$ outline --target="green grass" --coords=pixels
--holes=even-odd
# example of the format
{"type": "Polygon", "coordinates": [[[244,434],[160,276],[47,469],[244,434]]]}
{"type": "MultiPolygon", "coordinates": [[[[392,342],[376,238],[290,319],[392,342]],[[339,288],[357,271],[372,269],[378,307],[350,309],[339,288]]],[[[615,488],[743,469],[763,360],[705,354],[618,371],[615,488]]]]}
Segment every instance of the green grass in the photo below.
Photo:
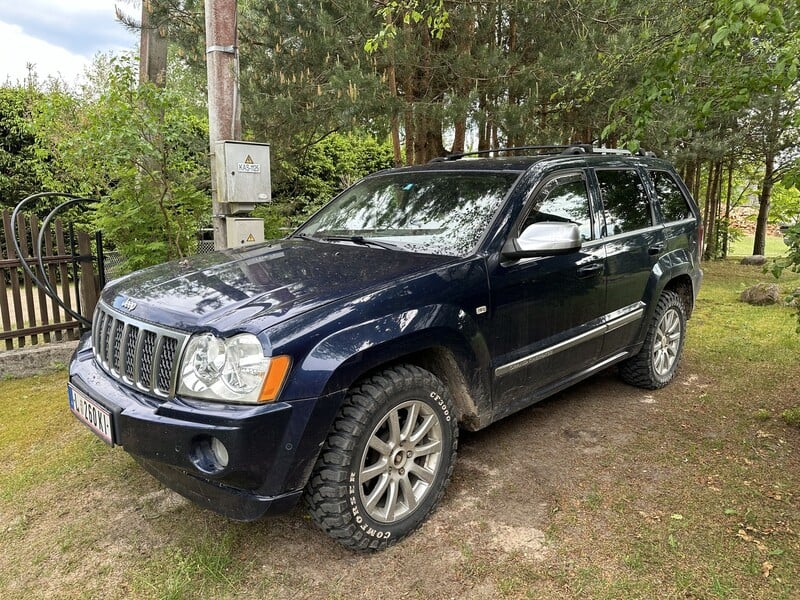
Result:
{"type": "Polygon", "coordinates": [[[772,373],[797,364],[798,335],[795,330],[796,320],[793,311],[783,306],[756,307],[738,301],[739,295],[747,288],[761,282],[778,283],[783,298],[800,285],[800,275],[786,270],[779,281],[760,267],[738,265],[734,260],[704,263],[704,278],[694,317],[691,322],[689,352],[702,354],[702,360],[731,366],[735,372],[741,361],[760,364],[772,373]]]}
{"type": "Polygon", "coordinates": [[[235,592],[236,584],[240,581],[244,564],[234,564],[231,550],[234,537],[231,532],[227,532],[221,539],[202,539],[196,546],[191,539],[180,545],[171,545],[162,549],[139,571],[135,573],[132,583],[132,589],[134,597],[156,597],[166,599],[178,599],[190,597],[206,598],[219,597],[227,593],[235,592]]]}
{"type": "MultiPolygon", "coordinates": [[[[163,599],[224,598],[448,598],[452,597],[634,599],[650,598],[787,599],[800,597],[800,458],[800,399],[798,395],[800,340],[793,311],[783,306],[753,307],[738,302],[738,294],[746,287],[773,276],[731,260],[704,264],[705,280],[691,321],[680,379],[663,391],[641,392],[602,375],[563,396],[466,439],[451,489],[434,519],[406,541],[377,556],[349,555],[315,529],[301,510],[261,523],[233,523],[184,501],[155,482],[121,449],[106,446],[76,421],[67,409],[65,373],[0,382],[0,510],[0,598],[122,598],[163,599]],[[568,429],[591,428],[603,450],[564,458],[541,451],[568,429]],[[546,531],[546,551],[539,557],[499,542],[495,532],[531,525],[546,531]],[[619,430],[606,415],[630,415],[624,439],[614,445],[604,438],[619,430]],[[493,450],[490,475],[470,469],[470,463],[493,450]]],[[[800,275],[786,272],[778,284],[786,291],[800,285],[800,275]]]]}
{"type": "Polygon", "coordinates": [[[54,375],[5,381],[0,384],[4,405],[0,415],[0,450],[6,458],[5,469],[0,470],[0,499],[8,500],[48,480],[58,480],[90,464],[98,448],[96,444],[86,444],[84,439],[72,428],[69,413],[53,410],[54,404],[61,400],[66,401],[65,374],[63,370],[54,375]]]}
{"type": "MultiPolygon", "coordinates": [[[[754,235],[744,235],[732,242],[729,249],[729,256],[733,258],[738,258],[753,255],[754,235]]],[[[787,248],[781,236],[767,236],[765,243],[765,256],[774,258],[785,253],[787,248]]]]}
{"type": "Polygon", "coordinates": [[[796,407],[790,408],[785,410],[781,415],[784,421],[789,425],[794,426],[800,428],[800,404],[796,407]]]}

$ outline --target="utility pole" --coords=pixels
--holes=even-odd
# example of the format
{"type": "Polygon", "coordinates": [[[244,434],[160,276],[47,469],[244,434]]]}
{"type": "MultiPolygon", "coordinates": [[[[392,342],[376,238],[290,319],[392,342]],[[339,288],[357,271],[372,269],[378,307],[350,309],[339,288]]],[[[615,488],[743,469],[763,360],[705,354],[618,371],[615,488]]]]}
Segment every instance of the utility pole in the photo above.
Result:
{"type": "Polygon", "coordinates": [[[218,201],[218,194],[215,162],[214,157],[216,141],[241,139],[241,131],[238,86],[238,59],[237,36],[237,0],[205,0],[205,17],[208,94],[209,137],[211,155],[212,207],[215,250],[228,248],[227,234],[225,220],[226,206],[218,201]]]}

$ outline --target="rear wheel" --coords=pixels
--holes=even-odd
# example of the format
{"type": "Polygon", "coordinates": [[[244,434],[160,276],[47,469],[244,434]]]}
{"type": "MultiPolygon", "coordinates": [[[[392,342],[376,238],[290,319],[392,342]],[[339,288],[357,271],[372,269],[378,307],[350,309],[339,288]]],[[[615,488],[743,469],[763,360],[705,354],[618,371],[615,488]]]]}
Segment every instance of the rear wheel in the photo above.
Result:
{"type": "Polygon", "coordinates": [[[343,545],[353,550],[381,550],[407,536],[421,525],[438,503],[449,481],[455,461],[458,429],[449,394],[442,382],[429,372],[412,365],[401,365],[384,371],[365,380],[349,392],[320,455],[306,490],[305,500],[312,517],[319,527],[343,545]]]}
{"type": "Polygon", "coordinates": [[[674,377],[679,364],[685,338],[686,322],[685,306],[679,295],[673,291],[665,290],[660,297],[642,348],[637,355],[621,363],[619,370],[622,379],[629,384],[648,389],[656,389],[666,386],[674,377]]]}

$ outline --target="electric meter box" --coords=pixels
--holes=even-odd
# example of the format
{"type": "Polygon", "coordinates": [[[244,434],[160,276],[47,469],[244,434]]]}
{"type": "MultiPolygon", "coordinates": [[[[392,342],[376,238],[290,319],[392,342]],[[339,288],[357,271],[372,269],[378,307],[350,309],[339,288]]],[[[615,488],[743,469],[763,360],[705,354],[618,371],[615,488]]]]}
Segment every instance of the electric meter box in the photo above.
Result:
{"type": "Polygon", "coordinates": [[[225,220],[227,239],[227,247],[234,248],[255,243],[260,243],[265,241],[263,219],[253,218],[227,217],[225,220]]]}
{"type": "Polygon", "coordinates": [[[226,214],[239,214],[251,211],[259,204],[271,201],[270,144],[238,141],[218,141],[215,145],[215,165],[217,200],[224,208],[226,214]]]}

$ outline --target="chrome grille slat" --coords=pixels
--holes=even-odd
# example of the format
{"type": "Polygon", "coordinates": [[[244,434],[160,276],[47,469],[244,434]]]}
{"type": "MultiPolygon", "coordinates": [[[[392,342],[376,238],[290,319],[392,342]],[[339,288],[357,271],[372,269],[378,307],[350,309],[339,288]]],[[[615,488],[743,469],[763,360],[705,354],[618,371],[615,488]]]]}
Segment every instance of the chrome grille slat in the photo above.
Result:
{"type": "Polygon", "coordinates": [[[142,351],[142,355],[140,363],[140,375],[138,380],[143,388],[150,389],[152,385],[152,371],[153,361],[156,349],[157,337],[155,333],[150,331],[145,331],[143,335],[142,351]]]}
{"type": "Polygon", "coordinates": [[[134,373],[136,354],[136,348],[139,335],[139,328],[129,323],[126,327],[124,338],[125,339],[123,356],[124,376],[130,381],[135,381],[134,377],[134,373]]]}
{"type": "Polygon", "coordinates": [[[108,329],[110,321],[106,314],[98,312],[96,318],[98,317],[98,329],[97,338],[94,338],[95,340],[96,355],[99,355],[106,362],[108,362],[108,357],[107,353],[108,349],[107,341],[110,333],[108,329]]]}
{"type": "Polygon", "coordinates": [[[111,355],[109,361],[111,371],[118,375],[120,372],[119,365],[122,331],[125,325],[123,321],[116,320],[112,325],[111,344],[111,355]]]}
{"type": "Polygon", "coordinates": [[[103,303],[99,303],[94,318],[92,329],[95,360],[106,373],[123,383],[162,398],[174,396],[176,389],[178,360],[188,338],[187,334],[146,323],[120,313],[103,303]]]}

